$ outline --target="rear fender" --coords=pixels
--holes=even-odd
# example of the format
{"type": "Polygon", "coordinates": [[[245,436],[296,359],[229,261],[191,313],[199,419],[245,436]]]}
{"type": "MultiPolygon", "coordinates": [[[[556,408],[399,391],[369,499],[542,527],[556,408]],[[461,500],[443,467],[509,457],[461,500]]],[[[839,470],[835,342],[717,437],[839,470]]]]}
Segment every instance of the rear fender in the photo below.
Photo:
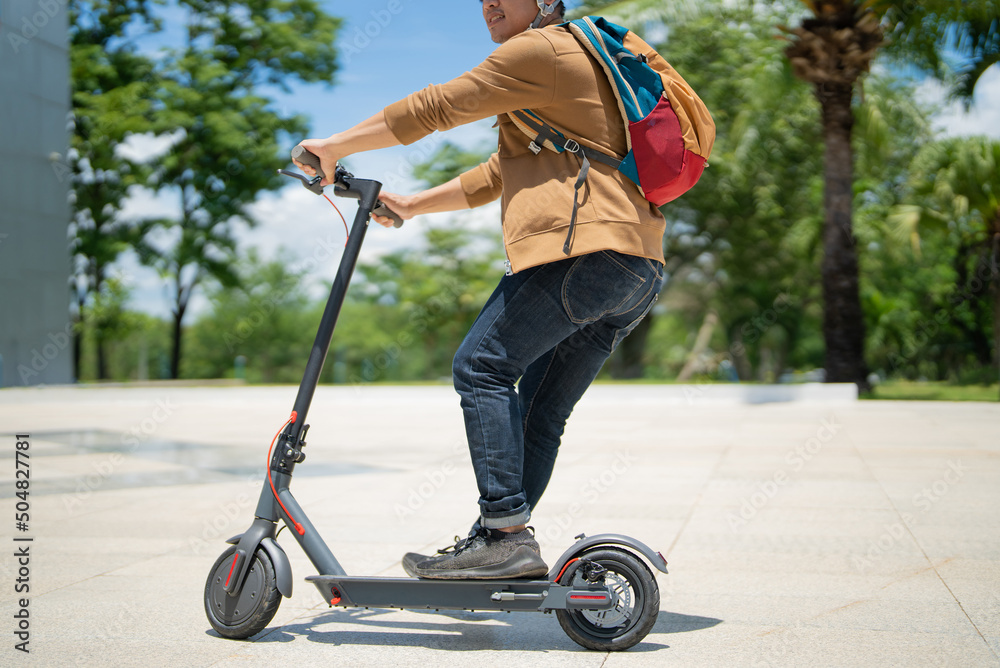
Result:
{"type": "Polygon", "coordinates": [[[616,534],[599,534],[589,537],[581,535],[576,542],[562,554],[547,575],[547,579],[554,582],[558,578],[566,564],[578,557],[583,553],[597,546],[622,546],[638,552],[657,569],[667,574],[667,563],[660,553],[653,550],[642,542],[627,536],[616,534]]]}

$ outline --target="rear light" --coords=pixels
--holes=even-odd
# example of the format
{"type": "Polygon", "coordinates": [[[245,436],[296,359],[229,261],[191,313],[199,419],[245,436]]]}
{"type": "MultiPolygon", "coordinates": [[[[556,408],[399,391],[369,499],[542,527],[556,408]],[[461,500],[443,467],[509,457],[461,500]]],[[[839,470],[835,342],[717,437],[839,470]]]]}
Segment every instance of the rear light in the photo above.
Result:
{"type": "Polygon", "coordinates": [[[569,593],[566,598],[566,609],[595,610],[602,610],[611,608],[613,604],[613,600],[608,593],[597,591],[584,592],[580,591],[569,593]]]}

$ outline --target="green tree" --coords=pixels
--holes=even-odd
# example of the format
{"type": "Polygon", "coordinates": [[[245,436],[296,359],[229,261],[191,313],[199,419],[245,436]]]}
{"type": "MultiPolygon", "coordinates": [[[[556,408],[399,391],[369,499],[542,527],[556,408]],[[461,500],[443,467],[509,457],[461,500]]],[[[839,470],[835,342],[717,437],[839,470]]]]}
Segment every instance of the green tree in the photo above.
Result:
{"type": "MultiPolygon", "coordinates": [[[[976,300],[984,298],[990,290],[993,294],[993,357],[995,363],[1000,364],[1000,175],[1000,142],[984,137],[947,139],[927,145],[914,160],[909,185],[915,203],[896,207],[894,218],[901,230],[912,242],[914,250],[919,257],[921,246],[921,228],[941,227],[956,238],[958,250],[955,254],[956,284],[953,305],[967,307],[976,300]]],[[[956,321],[975,328],[975,323],[966,321],[956,314],[956,321]]],[[[979,362],[988,364],[990,360],[980,357],[979,362]]]]}
{"type": "Polygon", "coordinates": [[[689,312],[690,348],[694,347],[698,323],[718,323],[718,333],[702,342],[710,345],[705,362],[710,368],[724,359],[732,364],[742,379],[772,380],[788,366],[813,366],[820,361],[803,354],[819,298],[813,279],[818,261],[817,215],[820,187],[820,137],[814,123],[815,105],[807,90],[780,61],[781,45],[773,39],[773,26],[779,15],[736,8],[723,10],[712,16],[697,15],[674,24],[667,43],[657,45],[713,111],[719,135],[708,168],[697,187],[663,209],[668,221],[666,253],[671,280],[663,297],[671,307],[689,312]]]}
{"type": "Polygon", "coordinates": [[[309,354],[315,322],[311,319],[313,309],[304,287],[305,273],[296,269],[286,253],[281,253],[277,259],[266,263],[260,260],[256,252],[252,251],[240,262],[238,286],[232,287],[217,286],[208,294],[214,308],[193,324],[189,333],[190,346],[184,361],[184,376],[199,378],[233,377],[237,357],[242,357],[245,363],[246,379],[253,382],[273,382],[294,383],[300,381],[304,362],[309,354]]]}
{"type": "Polygon", "coordinates": [[[181,368],[183,323],[192,294],[209,278],[228,288],[237,285],[235,228],[255,224],[248,208],[261,192],[285,185],[274,171],[288,162],[282,151],[303,136],[307,127],[303,116],[279,114],[269,99],[256,92],[265,84],[287,89],[291,80],[331,83],[336,67],[334,40],[340,21],[326,14],[315,0],[265,0],[261,2],[182,0],[180,4],[188,11],[187,44],[171,52],[161,65],[159,132],[172,134],[174,141],[168,153],[155,161],[156,188],[177,194],[179,215],[154,222],[172,240],[168,247],[150,247],[144,257],[168,280],[173,297],[173,321],[171,377],[177,377],[181,368]]]}
{"type": "MultiPolygon", "coordinates": [[[[108,275],[103,282],[100,292],[93,294],[84,306],[81,319],[82,327],[88,328],[93,344],[94,377],[100,380],[107,380],[113,377],[109,362],[112,356],[107,354],[115,344],[127,338],[140,325],[137,315],[124,308],[130,293],[127,278],[120,275],[108,275]]],[[[82,364],[80,368],[81,374],[78,379],[87,375],[82,364]]],[[[86,357],[81,346],[81,362],[86,357]]]]}
{"type": "Polygon", "coordinates": [[[480,149],[466,150],[450,142],[445,142],[424,162],[413,166],[413,176],[429,188],[442,184],[454,178],[485,161],[495,149],[495,147],[484,147],[480,149]]]}
{"type": "MultiPolygon", "coordinates": [[[[953,51],[960,59],[964,82],[956,91],[969,96],[983,70],[997,60],[1000,27],[996,0],[960,2],[942,0],[920,3],[883,0],[799,0],[807,14],[795,29],[785,29],[792,41],[785,52],[797,76],[812,84],[819,105],[825,150],[825,165],[822,281],[824,306],[824,332],[827,380],[855,382],[863,389],[867,387],[867,369],[864,357],[864,318],[859,295],[858,262],[852,218],[854,169],[852,138],[855,94],[859,80],[868,71],[887,35],[891,41],[887,52],[898,60],[927,68],[938,77],[946,73],[944,53],[953,51]]],[[[680,14],[706,10],[718,11],[719,3],[705,3],[699,8],[687,3],[658,3],[648,0],[605,2],[587,0],[580,11],[631,11],[636,18],[667,20],[680,14]]]]}
{"type": "Polygon", "coordinates": [[[130,188],[143,180],[143,172],[140,166],[123,157],[119,150],[130,133],[141,133],[148,129],[156,80],[153,61],[137,52],[134,41],[127,39],[127,34],[139,29],[156,30],[157,24],[150,15],[151,3],[144,0],[121,2],[108,0],[69,0],[70,22],[71,134],[67,173],[72,185],[71,216],[69,235],[73,264],[72,299],[76,332],[74,339],[74,376],[79,378],[85,330],[94,338],[96,351],[96,374],[99,379],[108,379],[107,331],[99,323],[92,327],[86,323],[87,312],[94,300],[102,294],[112,263],[143,234],[141,227],[121,218],[121,208],[130,188]]]}
{"type": "MultiPolygon", "coordinates": [[[[490,235],[480,245],[473,232],[461,227],[461,222],[447,226],[429,227],[425,234],[426,247],[415,257],[412,251],[401,251],[384,256],[374,263],[361,263],[358,268],[362,278],[359,293],[370,303],[396,309],[397,321],[387,340],[379,340],[371,368],[381,376],[386,360],[407,363],[406,357],[421,359],[419,368],[409,367],[418,377],[429,379],[450,375],[452,357],[495,285],[503,257],[497,235],[490,235]]],[[[359,379],[372,380],[372,374],[362,369],[359,379]]]]}
{"type": "Polygon", "coordinates": [[[923,262],[915,266],[908,249],[899,242],[891,218],[891,212],[908,198],[906,184],[910,177],[910,167],[920,150],[935,139],[931,124],[932,109],[919,105],[912,83],[883,76],[873,76],[866,82],[864,102],[858,108],[854,143],[856,154],[855,201],[855,228],[859,248],[866,249],[860,260],[860,295],[866,318],[866,358],[879,375],[915,377],[946,374],[945,368],[954,363],[941,364],[943,357],[936,341],[925,341],[925,323],[934,322],[937,302],[949,280],[942,280],[947,271],[947,249],[939,242],[923,262]],[[931,374],[928,363],[932,360],[939,364],[931,374]]]}
{"type": "Polygon", "coordinates": [[[799,27],[789,31],[794,37],[786,52],[796,76],[813,85],[814,93],[819,103],[824,145],[824,186],[823,259],[821,270],[824,310],[823,330],[826,349],[826,379],[830,382],[853,382],[864,390],[868,389],[868,372],[864,356],[864,317],[860,299],[858,261],[852,214],[854,195],[854,157],[852,143],[852,130],[855,120],[853,104],[856,84],[869,69],[883,38],[883,32],[875,13],[854,0],[841,0],[833,2],[802,0],[815,16],[804,19],[799,27]]]}
{"type": "Polygon", "coordinates": [[[871,0],[872,8],[881,15],[887,41],[884,46],[885,54],[904,67],[915,66],[926,72],[931,72],[939,79],[952,82],[952,95],[967,103],[971,102],[977,84],[985,71],[1000,61],[1000,3],[995,0],[924,0],[920,2],[902,2],[890,0],[871,0]]]}

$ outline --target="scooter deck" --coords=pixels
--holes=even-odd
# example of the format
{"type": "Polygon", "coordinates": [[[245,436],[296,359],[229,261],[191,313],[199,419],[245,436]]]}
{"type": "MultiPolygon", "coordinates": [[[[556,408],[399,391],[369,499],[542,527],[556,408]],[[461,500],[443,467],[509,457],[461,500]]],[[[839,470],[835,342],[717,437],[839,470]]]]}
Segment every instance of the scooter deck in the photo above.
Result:
{"type": "Polygon", "coordinates": [[[544,611],[560,609],[604,610],[613,607],[615,600],[606,587],[600,585],[580,586],[563,586],[547,580],[436,580],[428,579],[316,575],[305,578],[315,585],[330,604],[348,607],[365,607],[411,609],[442,609],[496,611],[544,611]]]}

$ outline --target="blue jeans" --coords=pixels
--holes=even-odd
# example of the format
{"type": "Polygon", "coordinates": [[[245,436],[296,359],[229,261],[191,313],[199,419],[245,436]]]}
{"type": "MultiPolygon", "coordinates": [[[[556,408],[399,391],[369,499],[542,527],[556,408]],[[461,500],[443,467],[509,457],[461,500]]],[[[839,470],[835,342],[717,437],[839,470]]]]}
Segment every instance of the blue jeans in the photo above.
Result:
{"type": "Polygon", "coordinates": [[[504,528],[526,523],[549,481],[567,418],[612,352],[652,307],[663,281],[661,263],[607,250],[534,267],[503,278],[477,318],[454,358],[453,373],[455,387],[461,398],[467,436],[480,495],[480,524],[487,528],[504,528]]]}

